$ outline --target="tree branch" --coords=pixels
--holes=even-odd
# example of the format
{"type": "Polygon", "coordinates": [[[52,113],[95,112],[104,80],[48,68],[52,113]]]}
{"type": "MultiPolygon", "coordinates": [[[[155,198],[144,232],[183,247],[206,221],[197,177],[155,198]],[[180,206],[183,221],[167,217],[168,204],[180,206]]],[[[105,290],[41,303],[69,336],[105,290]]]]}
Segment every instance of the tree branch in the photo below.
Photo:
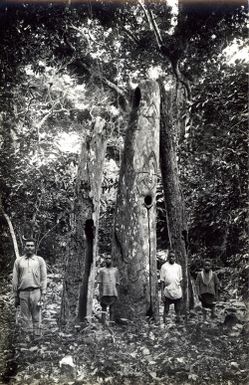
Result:
{"type": "Polygon", "coordinates": [[[94,78],[94,77],[99,79],[105,83],[110,89],[114,90],[117,94],[121,96],[125,99],[126,99],[126,95],[124,91],[120,88],[117,85],[106,78],[100,73],[95,72],[93,73],[89,67],[82,62],[80,64],[84,69],[85,70],[94,78]]]}
{"type": "Polygon", "coordinates": [[[132,41],[139,45],[140,43],[138,39],[134,36],[133,35],[131,32],[124,27],[122,27],[122,30],[129,36],[132,41]]]}
{"type": "Polygon", "coordinates": [[[7,214],[3,212],[3,216],[4,216],[8,224],[12,240],[15,253],[16,258],[18,258],[20,257],[17,241],[13,226],[10,218],[7,214]]]}
{"type": "Polygon", "coordinates": [[[163,43],[162,39],[158,26],[156,22],[152,11],[150,10],[148,10],[148,14],[149,13],[152,26],[157,42],[159,48],[162,47],[163,43]]]}
{"type": "Polygon", "coordinates": [[[154,33],[157,45],[161,53],[166,56],[170,61],[174,74],[176,77],[176,81],[181,83],[184,87],[185,88],[188,100],[190,100],[191,96],[191,91],[188,82],[183,77],[178,67],[178,63],[177,62],[174,64],[170,55],[165,53],[165,48],[163,44],[163,40],[161,36],[160,31],[157,24],[152,11],[149,9],[147,9],[143,1],[144,0],[139,0],[140,5],[143,10],[150,28],[154,33]]]}
{"type": "Polygon", "coordinates": [[[58,109],[60,110],[54,110],[54,109],[59,102],[60,101],[56,101],[49,111],[40,121],[35,124],[37,131],[38,138],[38,142],[40,142],[40,130],[43,125],[46,121],[53,113],[57,113],[65,111],[67,111],[67,109],[63,108],[58,109]]]}
{"type": "Polygon", "coordinates": [[[2,205],[1,196],[0,198],[0,211],[6,220],[8,224],[11,237],[13,244],[15,255],[16,258],[18,258],[20,257],[18,245],[15,233],[10,217],[6,214],[2,205]]]}
{"type": "Polygon", "coordinates": [[[115,84],[108,80],[108,79],[100,75],[99,77],[101,76],[101,78],[106,85],[113,90],[119,95],[125,98],[126,97],[124,92],[115,84]]]}
{"type": "Polygon", "coordinates": [[[51,228],[42,236],[37,244],[37,250],[38,250],[41,243],[44,238],[47,237],[47,236],[51,231],[55,229],[55,228],[60,222],[60,220],[58,220],[58,222],[51,228]]]}
{"type": "Polygon", "coordinates": [[[43,125],[49,117],[53,112],[53,106],[50,111],[37,123],[36,122],[36,126],[37,130],[40,130],[43,125]]]}
{"type": "Polygon", "coordinates": [[[139,0],[139,3],[144,12],[145,15],[150,28],[154,33],[156,40],[158,48],[161,50],[162,44],[162,39],[160,34],[159,29],[154,18],[152,11],[147,9],[142,0],[139,0]]]}

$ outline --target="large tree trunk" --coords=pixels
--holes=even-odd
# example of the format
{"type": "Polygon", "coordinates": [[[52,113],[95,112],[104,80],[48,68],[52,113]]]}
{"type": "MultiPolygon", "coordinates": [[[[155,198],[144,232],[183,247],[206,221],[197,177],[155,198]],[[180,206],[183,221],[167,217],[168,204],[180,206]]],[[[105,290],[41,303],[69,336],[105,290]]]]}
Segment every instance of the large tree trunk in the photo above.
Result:
{"type": "Polygon", "coordinates": [[[182,266],[183,272],[184,304],[186,308],[189,308],[190,302],[190,283],[188,271],[187,244],[187,227],[185,213],[184,202],[182,196],[179,179],[176,155],[172,129],[172,122],[170,116],[170,102],[167,96],[164,85],[161,82],[161,109],[160,132],[160,162],[161,166],[162,182],[164,191],[167,215],[168,229],[170,244],[172,248],[176,251],[177,261],[182,266]]]}
{"type": "Polygon", "coordinates": [[[91,316],[94,288],[95,272],[97,249],[97,240],[102,177],[103,173],[103,165],[105,156],[107,140],[107,129],[105,126],[105,121],[101,118],[97,118],[95,124],[93,134],[85,138],[82,143],[81,152],[78,169],[76,185],[76,194],[74,206],[74,214],[72,222],[72,232],[68,250],[68,258],[64,280],[61,310],[61,323],[75,319],[83,320],[87,316],[91,316]]]}
{"type": "Polygon", "coordinates": [[[156,267],[156,190],[159,159],[159,128],[160,98],[159,85],[153,81],[146,81],[136,88],[133,99],[133,106],[125,141],[124,153],[121,166],[114,227],[113,247],[112,252],[114,263],[118,267],[120,275],[120,281],[119,300],[116,306],[115,313],[116,318],[134,318],[138,316],[147,316],[158,318],[157,274],[156,267]]]}

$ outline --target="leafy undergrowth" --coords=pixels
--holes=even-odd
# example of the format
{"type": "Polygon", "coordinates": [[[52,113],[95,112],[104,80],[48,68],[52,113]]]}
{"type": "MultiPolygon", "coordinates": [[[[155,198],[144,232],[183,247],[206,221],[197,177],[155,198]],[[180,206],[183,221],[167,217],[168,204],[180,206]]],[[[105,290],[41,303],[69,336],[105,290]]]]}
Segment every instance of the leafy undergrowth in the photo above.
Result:
{"type": "MultiPolygon", "coordinates": [[[[224,323],[225,310],[229,307],[238,314],[238,318],[243,319],[243,304],[237,302],[229,303],[219,303],[217,319],[203,323],[199,309],[191,313],[187,321],[183,320],[180,324],[175,324],[173,311],[166,325],[152,323],[139,320],[132,322],[127,321],[122,325],[113,325],[103,326],[98,322],[98,313],[91,323],[70,325],[62,330],[57,325],[60,304],[61,280],[59,274],[52,274],[50,278],[47,307],[43,310],[44,326],[44,335],[40,341],[25,342],[22,335],[12,343],[7,343],[4,350],[1,345],[5,361],[5,366],[1,367],[3,383],[9,382],[14,385],[48,385],[53,384],[66,385],[95,385],[99,384],[114,385],[137,385],[214,384],[240,385],[247,383],[249,370],[248,365],[248,342],[246,324],[238,322],[224,323]]],[[[9,299],[9,314],[14,314],[13,306],[9,299]]],[[[12,337],[14,328],[12,321],[10,329],[12,337]]],[[[10,337],[6,340],[13,342],[10,337]]]]}

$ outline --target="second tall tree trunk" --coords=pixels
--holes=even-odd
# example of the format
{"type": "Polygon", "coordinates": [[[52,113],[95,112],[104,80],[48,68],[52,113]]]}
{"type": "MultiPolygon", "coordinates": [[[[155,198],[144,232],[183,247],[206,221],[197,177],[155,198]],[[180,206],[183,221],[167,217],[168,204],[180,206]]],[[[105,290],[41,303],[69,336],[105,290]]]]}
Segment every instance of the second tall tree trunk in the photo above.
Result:
{"type": "Polygon", "coordinates": [[[177,161],[174,142],[172,126],[172,122],[170,114],[170,103],[163,84],[162,82],[160,86],[161,92],[161,104],[160,137],[160,158],[162,181],[164,191],[167,215],[168,233],[171,246],[175,251],[176,253],[177,262],[182,266],[183,274],[184,307],[188,308],[190,304],[190,295],[191,291],[188,273],[187,242],[187,227],[185,213],[184,203],[181,191],[179,179],[177,161]]]}
{"type": "Polygon", "coordinates": [[[95,270],[97,249],[97,238],[98,230],[102,175],[107,141],[107,134],[105,122],[102,118],[97,118],[94,127],[93,133],[85,138],[82,143],[81,153],[79,162],[76,186],[76,192],[72,225],[73,229],[68,249],[68,258],[64,280],[61,310],[61,322],[63,323],[77,318],[82,321],[87,316],[91,316],[92,304],[94,288],[95,270]]]}

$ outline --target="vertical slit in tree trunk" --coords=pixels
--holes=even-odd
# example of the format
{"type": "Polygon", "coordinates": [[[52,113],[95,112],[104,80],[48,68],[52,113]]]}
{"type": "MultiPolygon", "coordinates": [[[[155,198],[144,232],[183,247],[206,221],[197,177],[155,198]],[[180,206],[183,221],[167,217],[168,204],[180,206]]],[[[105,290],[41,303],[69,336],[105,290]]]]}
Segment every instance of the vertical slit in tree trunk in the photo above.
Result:
{"type": "Polygon", "coordinates": [[[85,223],[86,248],[85,273],[84,271],[85,279],[83,279],[83,283],[80,289],[79,306],[79,311],[78,316],[80,320],[84,320],[87,314],[87,305],[88,289],[89,279],[91,268],[93,261],[93,252],[94,228],[94,222],[92,219],[88,219],[85,223]]]}
{"type": "Polygon", "coordinates": [[[153,319],[156,315],[154,314],[153,307],[153,278],[152,274],[153,268],[152,262],[151,247],[151,239],[150,216],[149,210],[152,206],[152,196],[150,195],[146,195],[144,199],[144,201],[146,205],[147,210],[148,228],[148,233],[149,253],[149,291],[150,301],[150,305],[146,313],[146,316],[153,319]]]}
{"type": "Polygon", "coordinates": [[[133,99],[133,108],[135,108],[135,109],[139,107],[140,102],[141,98],[141,92],[139,87],[137,87],[134,92],[133,99]]]}

